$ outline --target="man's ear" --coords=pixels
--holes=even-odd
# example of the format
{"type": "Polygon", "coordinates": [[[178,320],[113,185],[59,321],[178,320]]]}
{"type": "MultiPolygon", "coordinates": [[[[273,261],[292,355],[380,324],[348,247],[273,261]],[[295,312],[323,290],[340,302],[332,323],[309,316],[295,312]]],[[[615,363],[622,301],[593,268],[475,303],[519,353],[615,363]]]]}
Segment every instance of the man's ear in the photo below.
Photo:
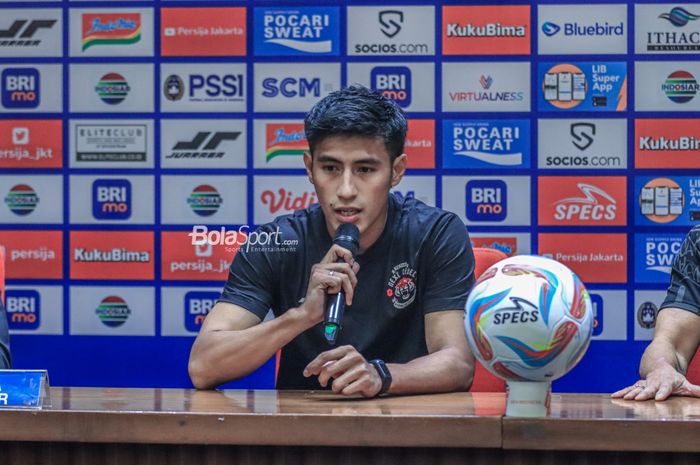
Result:
{"type": "Polygon", "coordinates": [[[392,171],[391,186],[394,187],[399,184],[405,173],[407,164],[407,155],[404,153],[397,157],[393,162],[392,171]]]}
{"type": "Polygon", "coordinates": [[[313,159],[312,155],[309,151],[305,151],[303,156],[303,160],[305,165],[306,170],[308,179],[311,184],[314,184],[312,167],[313,165],[313,159]]]}

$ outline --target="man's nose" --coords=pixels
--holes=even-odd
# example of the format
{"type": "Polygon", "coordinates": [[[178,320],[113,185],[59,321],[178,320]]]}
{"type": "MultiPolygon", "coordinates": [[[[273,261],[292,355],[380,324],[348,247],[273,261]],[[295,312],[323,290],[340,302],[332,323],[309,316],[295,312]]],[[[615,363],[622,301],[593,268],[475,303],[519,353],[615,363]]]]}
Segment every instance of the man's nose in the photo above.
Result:
{"type": "Polygon", "coordinates": [[[340,186],[339,186],[337,194],[339,198],[347,199],[354,198],[357,194],[357,190],[352,170],[346,170],[343,174],[340,186]]]}

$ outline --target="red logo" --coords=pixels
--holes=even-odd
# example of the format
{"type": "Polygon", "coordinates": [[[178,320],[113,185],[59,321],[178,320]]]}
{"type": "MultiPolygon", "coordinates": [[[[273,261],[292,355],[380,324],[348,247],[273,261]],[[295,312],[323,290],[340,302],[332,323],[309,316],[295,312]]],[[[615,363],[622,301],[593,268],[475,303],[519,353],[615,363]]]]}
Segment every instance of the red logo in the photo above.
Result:
{"type": "Polygon", "coordinates": [[[199,246],[194,244],[190,232],[170,231],[161,233],[161,275],[163,280],[227,280],[229,268],[238,247],[227,246],[223,244],[214,245],[210,243],[199,246]]]}
{"type": "Polygon", "coordinates": [[[538,235],[539,254],[558,261],[572,269],[584,282],[593,283],[627,283],[627,238],[625,234],[564,234],[544,233],[538,235]]]}
{"type": "Polygon", "coordinates": [[[62,231],[15,231],[0,231],[0,245],[5,246],[5,253],[6,277],[12,279],[62,279],[63,275],[62,231]]]}
{"type": "Polygon", "coordinates": [[[541,176],[538,180],[538,224],[543,225],[626,225],[626,178],[622,176],[577,177],[563,176],[552,177],[548,176],[541,176]]]}
{"type": "Polygon", "coordinates": [[[161,8],[161,56],[246,56],[246,7],[222,7],[208,8],[161,8]]]}
{"type": "Polygon", "coordinates": [[[1,120],[0,125],[0,168],[62,168],[62,120],[1,120]]]}
{"type": "Polygon", "coordinates": [[[501,55],[530,54],[530,5],[480,6],[443,6],[443,24],[442,29],[443,55],[501,55]]]}
{"type": "Polygon", "coordinates": [[[267,123],[265,128],[266,132],[265,157],[267,164],[277,157],[295,157],[299,158],[299,167],[303,166],[301,159],[304,153],[310,149],[305,135],[303,123],[267,123]]]}
{"type": "Polygon", "coordinates": [[[129,45],[139,42],[141,38],[141,17],[140,13],[86,13],[82,15],[82,52],[95,45],[129,45]]]}
{"type": "Polygon", "coordinates": [[[154,243],[153,232],[99,231],[72,231],[70,235],[70,260],[71,266],[70,275],[72,279],[85,279],[150,280],[154,279],[154,243]]]}
{"type": "Polygon", "coordinates": [[[261,193],[261,200],[262,204],[267,206],[271,214],[281,213],[290,213],[296,210],[308,208],[317,201],[317,199],[315,191],[307,191],[302,194],[297,194],[284,188],[280,188],[276,191],[270,190],[266,190],[261,193]]]}
{"type": "Polygon", "coordinates": [[[430,169],[435,168],[435,121],[431,119],[412,119],[408,121],[408,130],[404,147],[404,151],[407,155],[407,168],[430,169]]]}
{"type": "Polygon", "coordinates": [[[635,168],[680,168],[697,169],[700,165],[700,120],[696,119],[637,119],[635,123],[635,168]]]}

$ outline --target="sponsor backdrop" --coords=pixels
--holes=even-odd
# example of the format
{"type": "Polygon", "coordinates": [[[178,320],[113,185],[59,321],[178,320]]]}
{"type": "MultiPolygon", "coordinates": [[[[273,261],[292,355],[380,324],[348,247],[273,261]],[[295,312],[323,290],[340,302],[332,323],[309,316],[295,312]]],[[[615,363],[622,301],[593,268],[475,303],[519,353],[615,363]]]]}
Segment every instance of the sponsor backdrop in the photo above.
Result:
{"type": "MultiPolygon", "coordinates": [[[[539,253],[569,264],[590,287],[596,314],[594,341],[580,366],[553,386],[560,391],[611,391],[634,380],[643,347],[651,337],[672,264],[686,231],[700,221],[700,2],[650,2],[465,1],[444,3],[409,0],[380,5],[344,0],[323,2],[181,1],[113,1],[44,0],[0,2],[0,242],[7,250],[7,305],[16,367],[48,368],[54,385],[190,387],[185,364],[194,337],[218,296],[235,251],[232,245],[192,246],[192,226],[210,231],[235,230],[242,239],[259,224],[317,201],[300,159],[307,146],[302,122],[305,111],[323,96],[350,83],[366,84],[395,100],[409,115],[408,175],[396,191],[455,212],[467,225],[474,245],[498,248],[509,255],[539,253]]],[[[273,363],[231,386],[273,387],[273,363]]]]}

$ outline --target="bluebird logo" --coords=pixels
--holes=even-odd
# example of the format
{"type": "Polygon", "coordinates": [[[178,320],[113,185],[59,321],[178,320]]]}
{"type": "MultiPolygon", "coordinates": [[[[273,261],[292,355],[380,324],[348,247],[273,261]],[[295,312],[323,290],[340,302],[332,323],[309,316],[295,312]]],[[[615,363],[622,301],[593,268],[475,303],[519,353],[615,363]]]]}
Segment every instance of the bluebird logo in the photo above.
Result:
{"type": "Polygon", "coordinates": [[[467,182],[466,187],[466,215],[468,220],[473,221],[499,222],[504,221],[507,215],[507,186],[504,181],[496,180],[476,180],[467,182]]]}
{"type": "Polygon", "coordinates": [[[560,26],[554,23],[547,21],[542,24],[542,28],[541,29],[544,34],[548,37],[551,37],[555,35],[561,30],[560,26]]]}
{"type": "Polygon", "coordinates": [[[391,67],[379,66],[372,69],[371,74],[371,86],[374,90],[379,91],[382,95],[395,101],[403,108],[408,107],[411,103],[411,71],[408,67],[402,66],[391,67]]]}
{"type": "Polygon", "coordinates": [[[93,216],[99,220],[123,220],[128,219],[131,215],[131,185],[129,181],[125,179],[98,179],[93,182],[92,190],[93,204],[93,216]]]}
{"type": "Polygon", "coordinates": [[[593,311],[594,321],[593,326],[593,330],[592,337],[598,336],[603,333],[604,317],[604,305],[603,300],[601,296],[597,294],[589,293],[591,300],[593,311]]]}
{"type": "Polygon", "coordinates": [[[199,332],[204,320],[209,312],[214,306],[220,295],[218,292],[193,291],[185,294],[185,300],[184,304],[185,312],[184,316],[185,320],[185,327],[188,331],[195,332],[199,332]]]}
{"type": "Polygon", "coordinates": [[[290,77],[285,79],[269,78],[264,79],[262,83],[263,90],[262,97],[273,98],[281,94],[282,96],[287,98],[313,96],[314,97],[320,97],[321,93],[321,83],[320,78],[314,78],[310,79],[302,78],[294,78],[290,77]]]}
{"type": "Polygon", "coordinates": [[[37,291],[31,290],[15,290],[7,289],[5,301],[9,328],[12,330],[34,330],[39,328],[40,324],[40,306],[41,302],[40,295],[37,291]]]}
{"type": "Polygon", "coordinates": [[[1,79],[2,85],[2,104],[5,108],[14,109],[28,109],[37,108],[40,103],[40,79],[39,70],[32,68],[7,68],[2,71],[1,79]]]}

